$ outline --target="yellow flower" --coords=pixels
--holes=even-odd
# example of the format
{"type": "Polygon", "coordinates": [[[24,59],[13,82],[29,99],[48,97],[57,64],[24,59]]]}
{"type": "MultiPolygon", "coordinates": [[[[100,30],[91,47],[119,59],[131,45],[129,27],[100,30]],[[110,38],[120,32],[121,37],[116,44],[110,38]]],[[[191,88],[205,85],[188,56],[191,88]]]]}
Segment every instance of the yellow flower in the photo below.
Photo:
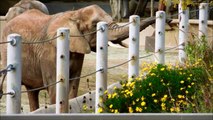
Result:
{"type": "Polygon", "coordinates": [[[114,113],[119,113],[118,110],[119,109],[115,109],[114,113]]]}
{"type": "Polygon", "coordinates": [[[131,82],[129,86],[132,87],[135,85],[135,82],[131,82]]]}
{"type": "Polygon", "coordinates": [[[192,103],[192,107],[195,107],[195,105],[196,104],[192,103]]]}
{"type": "Polygon", "coordinates": [[[127,93],[130,91],[127,89],[124,91],[127,93]]]}
{"type": "Polygon", "coordinates": [[[135,101],[133,101],[132,104],[135,105],[135,101]]]}
{"type": "Polygon", "coordinates": [[[136,101],[137,102],[141,99],[137,98],[136,101]]]}
{"type": "Polygon", "coordinates": [[[188,76],[187,80],[191,80],[190,76],[189,78],[188,76]]]}
{"type": "Polygon", "coordinates": [[[174,112],[175,109],[174,108],[170,108],[170,111],[173,112],[174,112]]]}
{"type": "Polygon", "coordinates": [[[107,94],[108,93],[107,89],[105,92],[104,90],[104,94],[107,94]]]}
{"type": "Polygon", "coordinates": [[[141,101],[141,106],[145,106],[146,104],[147,103],[143,101],[142,103],[141,101]]]}
{"type": "Polygon", "coordinates": [[[98,113],[102,113],[103,112],[103,108],[99,107],[98,109],[98,113]]]}
{"type": "Polygon", "coordinates": [[[192,82],[191,85],[194,85],[196,83],[192,82]]]}
{"type": "Polygon", "coordinates": [[[154,92],[151,96],[153,97],[157,95],[155,94],[154,92]]]}
{"type": "Polygon", "coordinates": [[[161,106],[162,110],[166,110],[166,104],[165,103],[161,103],[161,106]]]}
{"type": "Polygon", "coordinates": [[[182,84],[185,82],[183,80],[179,82],[182,84]]]}
{"type": "Polygon", "coordinates": [[[183,95],[178,95],[178,99],[179,97],[181,100],[182,96],[183,95]]]}
{"type": "Polygon", "coordinates": [[[109,99],[113,96],[111,94],[108,94],[108,99],[109,99]]]}
{"type": "Polygon", "coordinates": [[[113,89],[115,90],[117,87],[115,85],[113,89]]]}
{"type": "Polygon", "coordinates": [[[142,108],[138,107],[136,107],[136,112],[142,112],[142,108]]]}
{"type": "Polygon", "coordinates": [[[154,103],[157,103],[159,101],[156,99],[154,99],[154,103]]]}
{"type": "Polygon", "coordinates": [[[143,102],[145,100],[144,96],[142,96],[141,99],[143,102]]]}
{"type": "Polygon", "coordinates": [[[132,91],[127,92],[126,94],[131,96],[132,98],[133,94],[132,91]]]}
{"type": "Polygon", "coordinates": [[[161,82],[163,82],[163,79],[161,79],[161,82]]]}
{"type": "Polygon", "coordinates": [[[188,94],[189,93],[186,89],[185,93],[188,94]]]}
{"type": "Polygon", "coordinates": [[[166,69],[164,68],[159,69],[162,71],[163,71],[166,69]]]}
{"type": "Polygon", "coordinates": [[[117,93],[113,93],[112,96],[113,99],[116,95],[117,97],[117,93]]]}
{"type": "Polygon", "coordinates": [[[161,103],[161,107],[164,107],[166,104],[165,103],[161,103]]]}
{"type": "Polygon", "coordinates": [[[168,96],[169,95],[164,95],[163,99],[162,97],[161,100],[163,102],[165,102],[168,96]]]}
{"type": "Polygon", "coordinates": [[[177,106],[175,110],[177,111],[175,112],[180,112],[180,108],[178,107],[177,106]]]}
{"type": "Polygon", "coordinates": [[[153,83],[149,83],[149,86],[153,85],[151,84],[153,83]]]}
{"type": "Polygon", "coordinates": [[[165,109],[166,111],[166,107],[162,107],[163,112],[165,109]]]}
{"type": "Polygon", "coordinates": [[[128,107],[129,111],[129,113],[133,113],[133,111],[132,107],[128,107]]]}
{"type": "Polygon", "coordinates": [[[111,108],[113,107],[113,104],[112,104],[108,107],[111,108]]]}
{"type": "Polygon", "coordinates": [[[87,105],[83,105],[83,110],[87,110],[88,106],[87,108],[87,105]]]}
{"type": "Polygon", "coordinates": [[[195,99],[195,95],[194,95],[190,97],[192,98],[190,99],[195,99]]]}
{"type": "Polygon", "coordinates": [[[180,90],[183,90],[185,88],[180,88],[180,90]]]}
{"type": "Polygon", "coordinates": [[[99,98],[99,102],[101,102],[102,104],[103,100],[103,97],[100,96],[99,98]]]}
{"type": "Polygon", "coordinates": [[[192,74],[188,75],[191,76],[192,76],[192,74]]]}
{"type": "Polygon", "coordinates": [[[168,70],[172,69],[172,65],[170,63],[168,66],[168,70]]]}
{"type": "Polygon", "coordinates": [[[189,86],[188,84],[188,88],[191,88],[190,84],[189,86]]]}
{"type": "Polygon", "coordinates": [[[171,101],[174,102],[176,100],[172,98],[171,101]]]}
{"type": "Polygon", "coordinates": [[[151,76],[155,76],[156,74],[155,73],[151,73],[151,76]]]}
{"type": "Polygon", "coordinates": [[[149,69],[146,67],[141,70],[144,72],[148,70],[149,69]]]}

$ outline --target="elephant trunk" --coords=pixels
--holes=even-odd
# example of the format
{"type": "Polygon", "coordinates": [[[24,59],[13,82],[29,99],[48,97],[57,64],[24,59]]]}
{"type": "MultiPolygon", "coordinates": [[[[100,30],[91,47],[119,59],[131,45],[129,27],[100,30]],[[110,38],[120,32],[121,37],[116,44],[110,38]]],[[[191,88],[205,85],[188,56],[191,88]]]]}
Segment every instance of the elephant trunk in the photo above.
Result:
{"type": "MultiPolygon", "coordinates": [[[[121,44],[123,40],[129,37],[129,27],[121,27],[118,25],[114,23],[111,23],[109,26],[109,28],[112,30],[109,30],[108,35],[109,42],[110,40],[113,43],[117,44],[121,44]]],[[[155,17],[150,17],[145,19],[140,21],[140,31],[144,30],[145,28],[154,23],[155,23],[155,17]]],[[[165,21],[168,22],[166,23],[170,23],[172,21],[169,19],[165,21]]]]}

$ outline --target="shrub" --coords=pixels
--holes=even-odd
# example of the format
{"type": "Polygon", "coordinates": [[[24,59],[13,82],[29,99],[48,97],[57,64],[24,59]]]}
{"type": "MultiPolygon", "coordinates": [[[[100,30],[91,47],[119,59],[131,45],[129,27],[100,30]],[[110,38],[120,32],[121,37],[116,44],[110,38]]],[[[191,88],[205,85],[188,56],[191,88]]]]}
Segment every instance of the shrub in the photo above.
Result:
{"type": "MultiPolygon", "coordinates": [[[[156,64],[147,65],[143,65],[142,69],[142,73],[139,77],[134,79],[129,82],[127,81],[121,82],[122,88],[115,88],[114,93],[107,93],[107,90],[105,93],[107,99],[104,102],[104,107],[102,108],[105,112],[114,113],[131,113],[152,112],[153,113],[160,112],[211,112],[212,108],[212,93],[210,89],[212,85],[212,78],[207,76],[205,71],[201,65],[197,61],[196,64],[183,66],[179,65],[176,66],[156,64]]],[[[209,67],[212,71],[213,66],[209,67]]]]}

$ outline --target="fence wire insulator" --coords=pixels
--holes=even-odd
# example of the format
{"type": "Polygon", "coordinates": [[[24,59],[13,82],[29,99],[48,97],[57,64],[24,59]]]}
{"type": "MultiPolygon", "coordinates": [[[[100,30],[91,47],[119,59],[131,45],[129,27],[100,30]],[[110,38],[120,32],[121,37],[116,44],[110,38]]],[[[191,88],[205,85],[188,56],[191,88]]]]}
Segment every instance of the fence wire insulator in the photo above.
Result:
{"type": "Polygon", "coordinates": [[[0,78],[3,74],[7,74],[7,72],[14,70],[15,70],[15,67],[11,64],[9,64],[6,68],[0,71],[0,78]]]}
{"type": "Polygon", "coordinates": [[[14,91],[12,92],[3,93],[2,89],[1,91],[0,89],[0,99],[1,99],[3,95],[8,95],[15,96],[15,92],[14,91]]]}

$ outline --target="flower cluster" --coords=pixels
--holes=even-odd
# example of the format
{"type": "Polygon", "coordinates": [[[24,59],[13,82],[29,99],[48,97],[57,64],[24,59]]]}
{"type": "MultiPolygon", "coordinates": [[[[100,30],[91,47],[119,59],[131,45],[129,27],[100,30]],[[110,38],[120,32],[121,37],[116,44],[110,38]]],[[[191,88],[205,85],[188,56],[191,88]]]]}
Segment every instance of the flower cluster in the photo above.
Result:
{"type": "Polygon", "coordinates": [[[143,64],[142,69],[141,67],[142,71],[141,76],[130,81],[132,82],[126,81],[121,81],[122,88],[115,88],[114,92],[110,94],[105,92],[107,99],[104,103],[104,111],[111,113],[131,113],[152,112],[199,112],[198,106],[202,103],[200,100],[204,93],[202,92],[200,88],[206,81],[205,75],[206,75],[204,71],[201,67],[193,65],[192,66],[188,65],[183,67],[184,66],[178,66],[155,64],[143,64]]]}

